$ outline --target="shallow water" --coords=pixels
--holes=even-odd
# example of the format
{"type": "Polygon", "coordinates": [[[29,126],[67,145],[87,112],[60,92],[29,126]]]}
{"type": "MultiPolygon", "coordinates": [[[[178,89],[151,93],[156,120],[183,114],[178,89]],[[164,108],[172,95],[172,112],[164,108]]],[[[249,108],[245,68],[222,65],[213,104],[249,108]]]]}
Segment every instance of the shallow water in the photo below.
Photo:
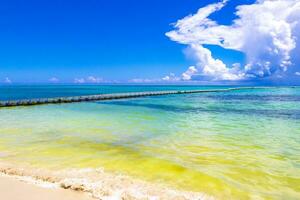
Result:
{"type": "Polygon", "coordinates": [[[178,95],[96,102],[11,108],[0,109],[0,152],[0,161],[29,164],[36,167],[42,167],[55,170],[70,168],[97,168],[102,167],[106,170],[120,173],[144,180],[161,183],[183,190],[203,192],[222,199],[300,199],[300,88],[276,88],[235,91],[220,93],[209,93],[178,95]]]}

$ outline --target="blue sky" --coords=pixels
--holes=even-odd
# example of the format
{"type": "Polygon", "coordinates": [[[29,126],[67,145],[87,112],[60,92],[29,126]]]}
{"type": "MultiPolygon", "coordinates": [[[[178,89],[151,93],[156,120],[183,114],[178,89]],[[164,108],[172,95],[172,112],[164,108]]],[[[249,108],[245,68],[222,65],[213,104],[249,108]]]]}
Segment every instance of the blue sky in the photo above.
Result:
{"type": "MultiPolygon", "coordinates": [[[[166,33],[174,30],[175,21],[197,12],[199,8],[221,1],[177,0],[111,0],[107,1],[91,0],[84,1],[76,0],[32,0],[22,1],[0,1],[0,81],[16,83],[25,82],[53,82],[67,82],[71,83],[75,80],[92,80],[127,82],[131,80],[147,80],[155,82],[168,75],[180,77],[182,73],[197,62],[189,52],[189,45],[169,38],[166,33]]],[[[228,50],[221,46],[208,43],[203,46],[212,52],[215,59],[219,59],[229,66],[235,63],[245,64],[245,53],[234,49],[228,50]]],[[[238,4],[254,4],[253,0],[235,1],[227,2],[222,10],[213,13],[208,17],[222,25],[231,25],[233,19],[238,17],[234,13],[238,4]]]]}

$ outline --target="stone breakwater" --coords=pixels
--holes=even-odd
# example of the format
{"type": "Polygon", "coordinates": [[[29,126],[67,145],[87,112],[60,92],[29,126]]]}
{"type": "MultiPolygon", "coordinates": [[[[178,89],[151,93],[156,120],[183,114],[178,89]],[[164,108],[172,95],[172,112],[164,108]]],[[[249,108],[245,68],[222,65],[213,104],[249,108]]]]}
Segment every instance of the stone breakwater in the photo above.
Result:
{"type": "MultiPolygon", "coordinates": [[[[46,98],[34,99],[18,100],[4,101],[0,101],[0,107],[8,107],[25,106],[29,106],[45,104],[57,104],[66,103],[83,102],[92,101],[111,100],[118,99],[133,98],[151,96],[169,95],[178,94],[202,93],[215,92],[229,92],[234,90],[257,89],[258,87],[238,87],[240,88],[213,89],[211,90],[193,90],[159,91],[136,92],[122,93],[107,94],[91,95],[84,96],[66,97],[46,98]]],[[[260,87],[258,88],[266,88],[264,87],[260,87]]]]}

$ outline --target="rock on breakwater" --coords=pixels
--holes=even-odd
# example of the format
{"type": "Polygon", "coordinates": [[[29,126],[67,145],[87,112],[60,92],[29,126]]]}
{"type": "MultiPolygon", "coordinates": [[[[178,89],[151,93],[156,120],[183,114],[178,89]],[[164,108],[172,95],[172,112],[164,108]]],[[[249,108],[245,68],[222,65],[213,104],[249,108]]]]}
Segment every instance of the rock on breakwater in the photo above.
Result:
{"type": "MultiPolygon", "coordinates": [[[[92,101],[111,100],[118,99],[133,98],[151,96],[167,95],[182,94],[198,93],[217,92],[229,92],[234,90],[257,89],[258,87],[238,87],[238,88],[215,89],[211,90],[193,90],[159,91],[136,92],[123,93],[105,94],[94,95],[80,96],[68,97],[46,98],[34,99],[18,100],[4,101],[0,101],[0,107],[8,107],[25,106],[29,106],[45,104],[55,104],[66,103],[83,102],[92,101]]],[[[260,87],[258,88],[266,88],[264,87],[260,87]]]]}

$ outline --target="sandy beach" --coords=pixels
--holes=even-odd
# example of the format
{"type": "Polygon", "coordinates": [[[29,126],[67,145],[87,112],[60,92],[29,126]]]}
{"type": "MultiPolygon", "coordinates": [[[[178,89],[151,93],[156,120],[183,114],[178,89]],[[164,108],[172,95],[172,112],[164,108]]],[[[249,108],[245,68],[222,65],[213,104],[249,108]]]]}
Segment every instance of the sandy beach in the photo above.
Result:
{"type": "Polygon", "coordinates": [[[172,199],[188,200],[192,199],[199,200],[213,200],[214,198],[203,193],[185,191],[181,191],[167,187],[163,185],[146,182],[126,176],[106,172],[101,169],[88,169],[80,170],[76,169],[60,170],[50,170],[39,168],[25,167],[15,167],[14,165],[0,162],[0,199],[11,200],[27,199],[30,200],[62,200],[90,200],[94,199],[109,200],[116,200],[120,199],[124,200],[141,199],[155,199],[174,200],[172,199]]]}
{"type": "Polygon", "coordinates": [[[22,200],[26,199],[31,200],[90,200],[94,199],[90,197],[86,194],[81,192],[77,192],[60,188],[46,188],[40,187],[36,185],[26,183],[20,180],[18,180],[12,177],[0,176],[0,198],[4,200],[22,200]]]}

